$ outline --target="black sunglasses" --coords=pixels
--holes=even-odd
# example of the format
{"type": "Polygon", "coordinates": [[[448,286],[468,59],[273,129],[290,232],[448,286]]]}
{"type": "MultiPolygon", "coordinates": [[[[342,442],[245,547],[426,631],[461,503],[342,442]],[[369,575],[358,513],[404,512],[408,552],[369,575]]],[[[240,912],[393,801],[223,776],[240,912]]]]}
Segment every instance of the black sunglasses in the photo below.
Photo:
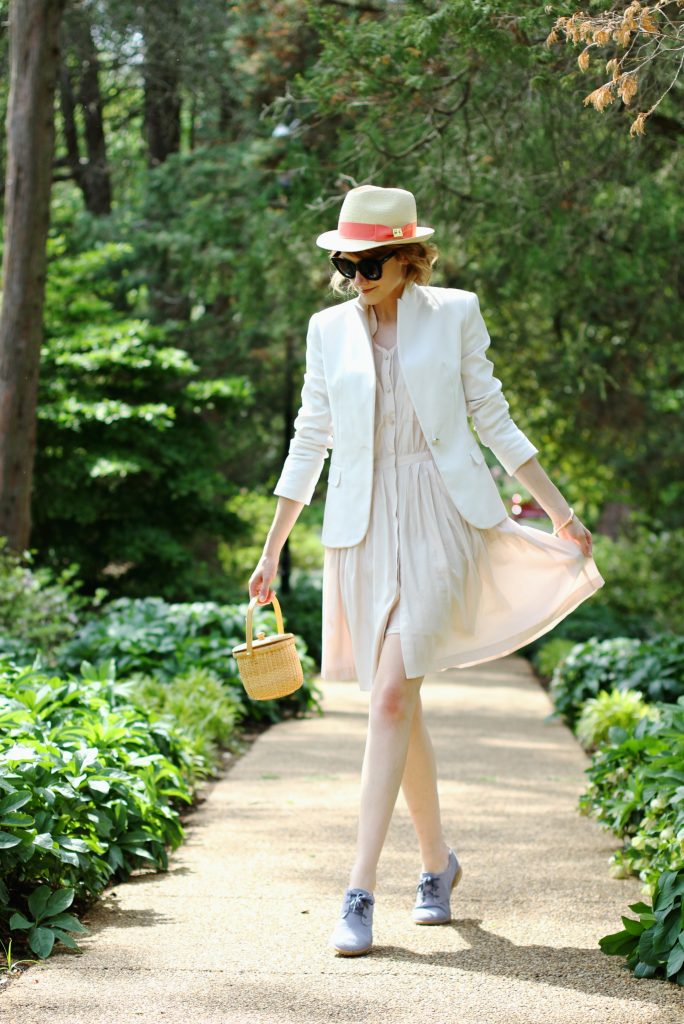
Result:
{"type": "Polygon", "coordinates": [[[331,257],[331,261],[337,271],[348,279],[354,279],[358,271],[366,280],[379,280],[382,276],[383,264],[397,254],[395,250],[380,258],[367,257],[355,262],[349,259],[342,257],[337,253],[331,257]]]}

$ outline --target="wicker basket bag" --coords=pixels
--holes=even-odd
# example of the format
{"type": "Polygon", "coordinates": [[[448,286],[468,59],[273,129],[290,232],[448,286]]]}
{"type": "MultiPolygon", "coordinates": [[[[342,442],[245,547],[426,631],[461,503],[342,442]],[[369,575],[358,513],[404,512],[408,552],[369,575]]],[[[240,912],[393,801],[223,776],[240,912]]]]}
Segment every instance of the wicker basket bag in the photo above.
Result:
{"type": "Polygon", "coordinates": [[[295,645],[294,633],[284,633],[284,625],[280,605],[274,592],[272,592],[272,601],[276,615],[277,633],[266,637],[263,632],[257,633],[257,639],[253,640],[252,616],[254,608],[258,602],[258,594],[251,598],[248,607],[246,622],[246,643],[238,645],[231,650],[237,661],[240,677],[249,697],[256,700],[267,700],[286,696],[296,691],[303,684],[303,671],[295,645]]]}

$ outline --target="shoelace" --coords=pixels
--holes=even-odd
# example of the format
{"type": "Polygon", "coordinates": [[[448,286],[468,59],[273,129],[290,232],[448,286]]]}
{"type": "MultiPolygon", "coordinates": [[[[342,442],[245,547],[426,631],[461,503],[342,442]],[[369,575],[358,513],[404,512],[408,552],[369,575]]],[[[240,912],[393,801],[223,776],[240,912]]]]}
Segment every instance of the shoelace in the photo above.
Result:
{"type": "Polygon", "coordinates": [[[343,914],[344,917],[351,913],[360,915],[363,923],[366,923],[363,918],[364,913],[372,905],[372,898],[366,894],[361,892],[353,892],[348,895],[347,902],[347,906],[343,914]]]}
{"type": "Polygon", "coordinates": [[[422,876],[417,886],[417,893],[419,894],[421,902],[425,902],[426,896],[428,896],[438,899],[439,895],[439,875],[426,874],[422,876]]]}

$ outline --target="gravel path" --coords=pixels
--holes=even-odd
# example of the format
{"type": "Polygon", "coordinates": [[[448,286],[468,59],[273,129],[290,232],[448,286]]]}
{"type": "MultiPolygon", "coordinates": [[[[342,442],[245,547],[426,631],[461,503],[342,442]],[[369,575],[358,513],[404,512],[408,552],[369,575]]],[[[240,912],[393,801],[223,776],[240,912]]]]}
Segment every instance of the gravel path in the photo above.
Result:
{"type": "Polygon", "coordinates": [[[327,944],[347,881],[356,835],[356,811],[368,698],[354,683],[324,683],[326,716],[280,724],[265,732],[221,782],[214,784],[188,824],[188,842],[174,855],[167,875],[142,875],[109,893],[88,919],[92,934],[83,941],[84,957],[62,952],[10,984],[0,996],[0,1018],[14,1024],[123,1024],[168,1022],[234,1024],[385,1024],[586,1024],[683,1024],[682,989],[664,981],[633,978],[618,959],[605,956],[596,945],[599,937],[618,928],[629,903],[641,898],[638,879],[611,880],[607,861],[617,842],[575,809],[588,760],[565,725],[547,720],[552,706],[524,659],[513,656],[467,670],[450,670],[427,677],[421,689],[440,768],[440,794],[448,840],[458,853],[465,873],[453,899],[454,920],[446,927],[420,928],[410,918],[420,864],[410,820],[401,793],[379,867],[373,952],[361,958],[337,958],[327,944]]]}

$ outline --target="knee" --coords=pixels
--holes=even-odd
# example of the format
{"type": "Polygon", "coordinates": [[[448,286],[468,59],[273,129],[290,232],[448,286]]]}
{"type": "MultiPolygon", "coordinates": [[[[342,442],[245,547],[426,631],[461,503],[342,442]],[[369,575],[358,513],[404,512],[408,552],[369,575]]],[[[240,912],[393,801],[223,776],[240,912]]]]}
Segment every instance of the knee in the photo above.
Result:
{"type": "Polygon", "coordinates": [[[378,720],[388,722],[399,722],[413,717],[415,711],[418,689],[414,683],[389,681],[383,685],[375,686],[371,702],[371,715],[378,720]]]}

